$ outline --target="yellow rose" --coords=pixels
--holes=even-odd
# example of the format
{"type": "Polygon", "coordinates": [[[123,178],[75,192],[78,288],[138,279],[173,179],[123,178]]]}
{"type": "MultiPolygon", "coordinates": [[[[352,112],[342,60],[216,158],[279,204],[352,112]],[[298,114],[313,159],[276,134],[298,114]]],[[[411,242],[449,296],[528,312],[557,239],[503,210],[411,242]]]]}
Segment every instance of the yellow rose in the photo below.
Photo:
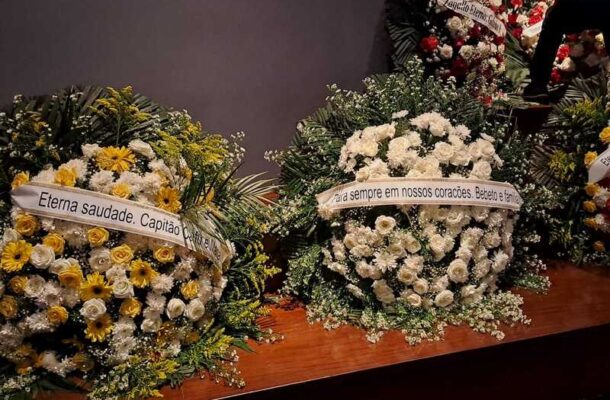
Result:
{"type": "Polygon", "coordinates": [[[54,233],[50,233],[44,237],[42,241],[45,246],[51,247],[54,251],[57,256],[63,253],[65,244],[65,241],[61,235],[54,233]]]}
{"type": "Polygon", "coordinates": [[[94,361],[85,353],[80,352],[75,354],[72,358],[72,362],[79,371],[85,372],[90,371],[94,366],[94,361]]]}
{"type": "Polygon", "coordinates": [[[595,183],[590,183],[586,185],[585,190],[587,194],[588,195],[592,197],[593,197],[599,194],[600,190],[601,190],[599,185],[595,183]]]}
{"type": "Polygon", "coordinates": [[[596,227],[597,229],[597,224],[594,218],[585,218],[584,221],[584,223],[587,227],[595,229],[596,227]]]}
{"type": "Polygon", "coordinates": [[[194,298],[198,295],[199,291],[199,283],[193,280],[191,280],[186,283],[182,285],[180,291],[184,298],[189,300],[194,298]]]}
{"type": "Polygon", "coordinates": [[[75,264],[69,266],[62,269],[58,274],[58,279],[62,285],[69,288],[78,289],[80,286],[83,279],[83,273],[80,267],[75,264]]]}
{"type": "Polygon", "coordinates": [[[12,278],[11,278],[9,282],[9,287],[14,294],[20,295],[24,294],[26,285],[29,279],[25,276],[16,276],[12,278]]]}
{"type": "Polygon", "coordinates": [[[175,258],[175,254],[174,249],[173,247],[166,246],[162,246],[157,248],[154,252],[154,258],[158,261],[162,263],[168,263],[173,262],[175,258]]]}
{"type": "Polygon", "coordinates": [[[140,314],[142,306],[138,300],[134,298],[128,298],[122,301],[119,311],[122,316],[133,318],[140,314]]]}
{"type": "Polygon", "coordinates": [[[92,247],[99,247],[103,245],[109,238],[109,232],[105,228],[99,227],[96,227],[88,229],[87,234],[87,238],[89,242],[92,247]]]}
{"type": "Polygon", "coordinates": [[[130,186],[126,183],[122,182],[124,183],[119,183],[115,185],[112,189],[111,194],[114,196],[122,198],[129,198],[131,195],[131,191],[130,186]]]}
{"type": "Polygon", "coordinates": [[[582,204],[582,208],[587,212],[591,213],[595,212],[597,208],[595,202],[588,200],[589,201],[584,201],[582,204]]]}
{"type": "Polygon", "coordinates": [[[19,233],[24,236],[31,236],[36,233],[39,229],[38,219],[32,215],[23,213],[16,216],[15,221],[15,230],[19,233]]]}
{"type": "Polygon", "coordinates": [[[11,296],[4,296],[0,301],[0,313],[4,318],[8,319],[12,319],[16,317],[18,310],[18,306],[17,302],[15,298],[11,296]]]}
{"type": "Polygon", "coordinates": [[[28,182],[29,182],[29,173],[27,172],[21,172],[17,174],[16,174],[11,184],[12,189],[15,189],[24,184],[28,182]]]}
{"type": "Polygon", "coordinates": [[[598,156],[597,152],[591,152],[591,151],[586,153],[584,159],[584,163],[586,167],[589,167],[597,157],[598,156]]]}
{"type": "Polygon", "coordinates": [[[132,250],[130,246],[124,244],[114,248],[110,250],[110,255],[111,259],[114,264],[128,264],[132,260],[134,255],[132,250]]]}
{"type": "Polygon", "coordinates": [[[599,136],[600,140],[605,144],[606,144],[610,143],[610,127],[607,127],[603,129],[599,136]]]}
{"type": "Polygon", "coordinates": [[[77,173],[75,169],[70,167],[62,166],[56,171],[54,179],[55,183],[64,186],[73,187],[76,183],[77,173]]]}
{"type": "Polygon", "coordinates": [[[49,322],[53,325],[59,325],[63,324],[67,321],[68,317],[68,312],[64,307],[56,305],[48,308],[47,311],[47,318],[49,322]]]}
{"type": "Polygon", "coordinates": [[[604,252],[605,250],[605,246],[603,242],[601,241],[597,241],[593,243],[593,247],[595,251],[600,252],[604,252]]]}

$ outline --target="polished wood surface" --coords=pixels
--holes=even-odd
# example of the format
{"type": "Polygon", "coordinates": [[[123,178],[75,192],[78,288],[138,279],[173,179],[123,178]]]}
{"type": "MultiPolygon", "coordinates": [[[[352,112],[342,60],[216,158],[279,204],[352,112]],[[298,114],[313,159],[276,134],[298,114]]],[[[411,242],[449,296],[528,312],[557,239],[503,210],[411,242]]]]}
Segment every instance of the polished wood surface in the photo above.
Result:
{"type": "MultiPolygon", "coordinates": [[[[248,385],[243,389],[231,388],[206,379],[192,378],[176,389],[165,388],[161,391],[167,399],[203,400],[237,396],[266,399],[325,398],[391,398],[407,389],[412,395],[425,388],[429,394],[432,389],[436,395],[457,398],[514,398],[515,382],[531,381],[530,385],[545,379],[558,382],[553,385],[554,392],[547,387],[529,387],[530,396],[517,390],[518,398],[574,398],[567,391],[578,388],[608,390],[609,381],[598,377],[610,374],[610,323],[610,267],[579,268],[563,263],[553,263],[547,272],[553,285],[548,294],[542,295],[521,291],[525,301],[524,309],[532,321],[531,325],[505,328],[506,336],[502,342],[490,336],[476,333],[466,327],[447,327],[444,340],[409,346],[399,332],[389,332],[376,344],[367,343],[363,331],[348,325],[328,332],[319,324],[308,324],[303,308],[275,308],[265,323],[286,338],[277,344],[250,343],[254,353],[239,350],[240,360],[238,366],[248,385]],[[461,383],[471,394],[467,396],[453,395],[461,383]],[[413,386],[401,384],[407,377],[423,384],[413,386]],[[473,375],[484,377],[474,388],[473,375]],[[494,377],[507,387],[497,388],[494,377]],[[530,390],[539,390],[535,397],[530,390]]],[[[78,398],[72,395],[60,398],[78,398]]]]}
{"type": "MultiPolygon", "coordinates": [[[[367,343],[362,330],[347,326],[331,331],[325,330],[320,324],[307,324],[304,311],[301,307],[290,310],[274,309],[271,315],[274,330],[286,336],[282,342],[270,345],[252,343],[253,353],[240,352],[239,368],[248,385],[243,389],[231,388],[205,380],[191,379],[175,390],[166,389],[162,391],[168,399],[213,399],[266,390],[273,388],[332,377],[435,357],[479,349],[602,325],[610,324],[610,269],[601,267],[578,268],[564,263],[553,263],[548,273],[553,285],[548,294],[540,295],[522,291],[525,302],[525,311],[532,320],[531,325],[504,329],[507,337],[501,342],[487,335],[478,334],[465,327],[447,327],[444,341],[426,342],[416,346],[409,346],[399,332],[389,332],[376,344],[367,343]]],[[[606,353],[605,357],[610,359],[610,354],[606,353]]]]}

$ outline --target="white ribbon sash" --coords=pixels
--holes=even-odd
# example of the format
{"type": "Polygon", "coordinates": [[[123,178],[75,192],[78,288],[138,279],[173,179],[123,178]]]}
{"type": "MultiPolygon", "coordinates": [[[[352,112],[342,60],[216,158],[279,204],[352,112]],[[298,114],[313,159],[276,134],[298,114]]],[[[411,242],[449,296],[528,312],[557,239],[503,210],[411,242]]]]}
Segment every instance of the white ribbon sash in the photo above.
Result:
{"type": "Polygon", "coordinates": [[[447,8],[459,14],[466,16],[479,23],[485,26],[497,36],[505,36],[506,30],[504,23],[496,17],[495,13],[489,8],[478,2],[470,0],[439,0],[438,4],[447,8]]]}
{"type": "Polygon", "coordinates": [[[607,177],[610,176],[610,148],[608,148],[595,159],[589,167],[588,172],[588,179],[589,183],[594,183],[598,182],[607,177]]]}
{"type": "Polygon", "coordinates": [[[213,261],[217,262],[226,259],[228,252],[226,245],[207,233],[197,229],[188,229],[181,221],[179,215],[151,206],[101,193],[78,188],[60,186],[56,185],[30,182],[11,191],[11,199],[14,205],[33,215],[58,219],[132,233],[165,241],[186,247],[191,250],[201,252],[213,261]]]}
{"type": "Polygon", "coordinates": [[[334,187],[316,196],[319,206],[324,206],[332,210],[361,207],[388,205],[452,205],[477,206],[519,210],[523,202],[519,194],[513,186],[507,183],[484,180],[441,178],[411,178],[395,177],[389,178],[370,179],[364,182],[352,182],[334,187]]]}

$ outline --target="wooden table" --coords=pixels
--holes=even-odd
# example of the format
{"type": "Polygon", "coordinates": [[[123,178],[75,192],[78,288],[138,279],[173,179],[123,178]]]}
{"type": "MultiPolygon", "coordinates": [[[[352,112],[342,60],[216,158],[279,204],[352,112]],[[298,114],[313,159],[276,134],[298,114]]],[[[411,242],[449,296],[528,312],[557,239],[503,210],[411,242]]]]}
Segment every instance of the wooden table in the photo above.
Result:
{"type": "Polygon", "coordinates": [[[186,381],[182,387],[174,390],[167,388],[162,391],[168,399],[202,400],[235,396],[266,399],[342,399],[411,398],[424,395],[428,398],[509,399],[578,399],[603,393],[610,394],[610,268],[591,267],[579,268],[564,263],[553,263],[548,273],[553,285],[547,296],[522,291],[527,315],[533,320],[531,325],[505,329],[506,338],[500,342],[490,336],[475,333],[466,327],[450,327],[446,329],[445,340],[409,346],[399,332],[389,332],[376,344],[367,343],[362,330],[347,326],[328,332],[319,324],[306,323],[304,309],[274,309],[271,314],[274,330],[286,336],[283,341],[272,345],[252,343],[255,353],[240,352],[239,368],[247,383],[246,389],[237,389],[196,378],[186,381]]]}

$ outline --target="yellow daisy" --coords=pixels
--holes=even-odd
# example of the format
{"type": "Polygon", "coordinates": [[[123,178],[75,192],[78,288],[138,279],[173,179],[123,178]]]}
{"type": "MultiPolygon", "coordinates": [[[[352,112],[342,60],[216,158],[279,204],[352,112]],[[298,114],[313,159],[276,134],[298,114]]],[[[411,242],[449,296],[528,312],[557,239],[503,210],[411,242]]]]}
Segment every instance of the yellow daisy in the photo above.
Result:
{"type": "Polygon", "coordinates": [[[112,320],[109,314],[105,313],[99,317],[95,320],[87,322],[87,327],[85,331],[85,337],[94,342],[100,342],[104,341],[107,335],[111,333],[113,326],[112,320]]]}
{"type": "Polygon", "coordinates": [[[157,207],[173,213],[175,213],[179,211],[181,207],[180,196],[178,190],[168,187],[162,187],[157,194],[156,199],[157,207]]]}
{"type": "Polygon", "coordinates": [[[98,167],[104,170],[108,170],[120,173],[129,170],[135,162],[135,156],[132,151],[125,147],[119,147],[109,146],[101,149],[98,153],[96,159],[98,167]]]}
{"type": "Polygon", "coordinates": [[[81,284],[79,292],[81,300],[84,302],[94,298],[98,298],[107,301],[112,297],[112,287],[108,285],[105,280],[104,276],[97,272],[94,272],[86,277],[85,282],[81,284]]]}
{"type": "Polygon", "coordinates": [[[130,280],[135,287],[142,288],[147,286],[151,283],[152,279],[158,275],[158,272],[154,270],[149,262],[140,259],[136,259],[131,263],[130,280]]]}
{"type": "Polygon", "coordinates": [[[18,241],[10,242],[3,249],[0,263],[0,267],[5,271],[10,272],[19,272],[29,260],[32,250],[32,245],[23,240],[18,241]]]}

